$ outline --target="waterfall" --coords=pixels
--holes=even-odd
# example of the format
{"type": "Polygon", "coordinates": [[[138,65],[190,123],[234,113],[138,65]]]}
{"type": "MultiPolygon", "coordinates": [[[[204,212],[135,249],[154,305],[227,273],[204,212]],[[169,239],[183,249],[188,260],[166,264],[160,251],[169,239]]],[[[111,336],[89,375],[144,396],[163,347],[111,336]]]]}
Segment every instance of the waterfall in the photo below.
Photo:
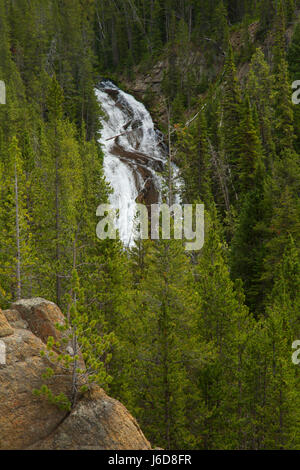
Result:
{"type": "MultiPolygon", "coordinates": [[[[116,226],[119,232],[120,238],[126,246],[131,246],[134,240],[134,220],[137,202],[143,202],[149,205],[160,202],[162,194],[162,180],[161,173],[166,163],[167,153],[161,134],[156,130],[150,114],[142,103],[138,102],[133,96],[121,90],[110,81],[106,80],[101,82],[95,93],[104,113],[100,119],[102,125],[100,142],[104,153],[104,170],[105,176],[113,191],[110,197],[110,202],[114,208],[119,210],[119,216],[116,222],[116,226]]],[[[174,165],[175,173],[178,170],[174,165]]]]}

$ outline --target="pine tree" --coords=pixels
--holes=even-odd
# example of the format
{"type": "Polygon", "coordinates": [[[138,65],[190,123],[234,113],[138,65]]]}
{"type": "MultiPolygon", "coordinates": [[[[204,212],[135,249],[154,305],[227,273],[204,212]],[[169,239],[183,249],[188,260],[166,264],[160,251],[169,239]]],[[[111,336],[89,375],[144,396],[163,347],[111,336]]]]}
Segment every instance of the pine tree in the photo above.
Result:
{"type": "Polygon", "coordinates": [[[273,23],[276,12],[275,4],[274,0],[264,0],[261,2],[260,13],[260,30],[265,33],[267,31],[268,31],[272,24],[273,23]]]}
{"type": "Polygon", "coordinates": [[[223,0],[220,0],[216,6],[213,10],[211,24],[212,22],[212,29],[214,38],[216,42],[221,49],[226,50],[229,40],[229,32],[227,16],[227,10],[224,4],[223,0]]]}
{"type": "Polygon", "coordinates": [[[292,23],[295,13],[295,0],[286,0],[285,5],[285,11],[287,23],[288,25],[292,23]]]}
{"type": "Polygon", "coordinates": [[[297,286],[299,282],[299,257],[292,238],[290,238],[280,265],[276,268],[274,288],[269,298],[266,313],[267,317],[260,321],[250,336],[246,353],[246,366],[249,372],[245,378],[245,386],[253,397],[248,403],[250,416],[253,416],[251,449],[299,449],[299,439],[297,430],[299,426],[299,375],[296,367],[292,362],[292,342],[299,337],[299,320],[297,312],[299,311],[299,298],[297,286]]]}
{"type": "MultiPolygon", "coordinates": [[[[300,50],[300,25],[298,24],[295,29],[292,39],[292,41],[289,48],[287,57],[289,66],[289,70],[292,84],[295,80],[299,80],[300,72],[299,58],[300,50]]],[[[296,139],[294,144],[298,155],[300,151],[300,109],[299,105],[293,105],[294,119],[294,128],[296,139]]]]}
{"type": "Polygon", "coordinates": [[[295,137],[293,123],[293,110],[292,106],[290,81],[288,75],[288,68],[286,60],[282,59],[280,63],[280,71],[276,74],[275,97],[274,110],[275,108],[275,138],[277,153],[279,154],[284,151],[294,149],[294,143],[295,137]]]}
{"type": "Polygon", "coordinates": [[[224,157],[229,167],[231,182],[235,189],[238,171],[238,164],[240,157],[240,124],[242,117],[242,104],[240,87],[237,78],[233,52],[231,45],[229,45],[224,72],[223,84],[224,82],[223,94],[221,124],[224,157]]]}
{"type": "Polygon", "coordinates": [[[151,38],[153,46],[153,50],[158,52],[159,54],[160,52],[163,44],[162,39],[162,8],[159,0],[155,0],[153,4],[153,8],[151,14],[151,24],[150,28],[151,34],[151,38]]]}
{"type": "Polygon", "coordinates": [[[262,311],[266,288],[261,279],[261,274],[264,268],[264,259],[266,255],[266,243],[268,239],[268,230],[266,224],[266,210],[264,196],[264,186],[262,181],[260,185],[257,184],[255,188],[247,193],[244,198],[243,204],[237,221],[231,247],[231,274],[234,279],[242,279],[246,297],[246,302],[250,309],[257,316],[260,311],[262,311]]]}
{"type": "Polygon", "coordinates": [[[149,244],[144,260],[144,269],[136,294],[137,302],[129,319],[125,333],[125,340],[131,351],[125,365],[122,388],[130,408],[142,424],[146,434],[153,443],[170,448],[188,447],[195,442],[188,429],[186,410],[193,388],[189,375],[198,360],[199,343],[196,328],[197,319],[195,313],[198,303],[197,296],[194,291],[192,274],[188,259],[183,250],[182,242],[174,240],[161,240],[149,244]]]}
{"type": "Polygon", "coordinates": [[[238,170],[239,186],[239,190],[242,195],[246,194],[249,190],[253,189],[257,181],[260,177],[260,173],[263,172],[263,160],[261,143],[254,122],[249,97],[246,96],[242,119],[240,125],[240,153],[237,166],[238,170]]]}
{"type": "MultiPolygon", "coordinates": [[[[82,163],[80,159],[79,148],[76,138],[76,131],[69,121],[63,119],[62,96],[62,91],[55,77],[53,77],[50,87],[48,100],[49,118],[48,124],[41,134],[41,150],[39,166],[34,171],[33,178],[34,183],[32,189],[34,194],[35,204],[33,209],[35,229],[35,245],[42,255],[43,263],[41,263],[39,277],[44,276],[49,279],[49,287],[54,284],[52,279],[55,274],[55,284],[56,300],[59,305],[63,300],[63,296],[66,291],[73,263],[73,244],[76,234],[80,211],[80,202],[83,190],[82,163]],[[51,196],[46,195],[49,191],[51,196]]],[[[53,291],[49,292],[50,298],[53,298],[53,291]]]]}
{"type": "Polygon", "coordinates": [[[205,449],[229,449],[242,447],[243,429],[247,418],[243,413],[243,393],[242,370],[244,358],[244,351],[247,340],[247,332],[251,329],[252,321],[245,306],[241,287],[232,283],[227,262],[226,246],[221,240],[220,235],[221,231],[215,213],[206,216],[206,229],[207,233],[204,248],[200,253],[198,263],[196,267],[196,288],[201,300],[201,307],[198,324],[201,336],[211,350],[210,361],[197,371],[197,381],[201,398],[205,404],[205,414],[199,418],[198,436],[198,447],[205,449]]]}
{"type": "Polygon", "coordinates": [[[76,406],[77,402],[81,395],[91,389],[92,385],[105,386],[111,381],[111,377],[106,373],[106,364],[110,361],[111,357],[110,350],[116,339],[113,334],[104,334],[102,330],[101,317],[96,320],[90,320],[84,306],[84,293],[80,286],[79,278],[76,270],[72,271],[72,292],[69,299],[70,303],[68,311],[68,316],[64,325],[57,325],[58,329],[61,333],[59,338],[55,340],[51,335],[48,339],[46,349],[41,351],[41,356],[47,359],[50,367],[48,367],[42,377],[46,382],[62,372],[70,376],[70,389],[67,395],[63,393],[56,395],[55,390],[51,390],[45,382],[40,388],[33,391],[35,395],[44,397],[61,408],[69,411],[76,406]]]}
{"type": "Polygon", "coordinates": [[[299,233],[300,213],[299,198],[293,193],[293,188],[288,186],[288,183],[282,190],[281,195],[278,194],[278,201],[273,210],[273,215],[270,224],[270,238],[267,244],[267,250],[265,260],[265,271],[263,275],[264,279],[271,281],[274,279],[274,273],[283,255],[289,236],[292,236],[298,243],[299,233]]]}
{"type": "Polygon", "coordinates": [[[274,85],[274,78],[271,74],[270,68],[265,59],[262,51],[259,47],[253,55],[251,62],[251,68],[248,76],[247,85],[247,93],[248,93],[252,104],[257,113],[261,139],[264,151],[265,151],[265,161],[268,168],[270,168],[274,157],[275,149],[272,133],[272,124],[274,117],[273,98],[272,93],[274,85]]]}
{"type": "Polygon", "coordinates": [[[208,205],[211,199],[211,169],[206,119],[203,109],[201,108],[198,116],[194,122],[187,128],[178,129],[178,135],[179,141],[177,145],[179,149],[179,153],[177,158],[181,161],[182,172],[182,176],[186,182],[183,191],[183,198],[186,203],[190,203],[199,199],[208,205]]]}
{"type": "Polygon", "coordinates": [[[291,93],[290,81],[288,71],[288,65],[286,59],[286,45],[285,32],[286,28],[283,4],[281,0],[280,0],[278,7],[276,21],[274,55],[274,72],[276,77],[274,90],[275,128],[275,140],[277,153],[280,154],[284,150],[292,150],[294,147],[294,140],[295,138],[293,124],[293,105],[290,97],[291,93]]]}
{"type": "Polygon", "coordinates": [[[23,167],[22,157],[17,137],[15,135],[11,140],[8,151],[8,160],[6,163],[6,172],[2,174],[2,199],[3,205],[2,218],[1,249],[0,253],[1,259],[1,269],[2,279],[1,283],[8,296],[10,292],[12,299],[20,299],[22,295],[30,294],[31,284],[30,266],[33,260],[32,241],[32,237],[30,223],[30,217],[27,208],[27,182],[25,173],[23,167]]]}

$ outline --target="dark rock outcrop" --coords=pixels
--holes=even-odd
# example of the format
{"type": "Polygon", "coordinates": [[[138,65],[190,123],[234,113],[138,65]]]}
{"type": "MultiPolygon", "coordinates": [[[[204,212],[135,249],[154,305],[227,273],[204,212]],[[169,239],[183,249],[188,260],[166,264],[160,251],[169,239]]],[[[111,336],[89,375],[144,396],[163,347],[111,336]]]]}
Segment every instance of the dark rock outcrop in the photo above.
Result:
{"type": "MultiPolygon", "coordinates": [[[[41,386],[43,373],[48,361],[39,355],[49,335],[56,337],[60,335],[55,328],[55,323],[64,323],[64,317],[56,305],[41,298],[22,300],[13,304],[10,310],[0,311],[0,341],[5,345],[6,355],[5,364],[0,364],[0,449],[144,449],[150,449],[150,444],[145,438],[135,420],[121,403],[107,396],[103,390],[97,387],[80,399],[70,414],[60,410],[46,401],[33,395],[32,390],[41,386]]],[[[60,370],[52,385],[56,392],[68,394],[70,390],[70,376],[62,374],[60,370]]]]}

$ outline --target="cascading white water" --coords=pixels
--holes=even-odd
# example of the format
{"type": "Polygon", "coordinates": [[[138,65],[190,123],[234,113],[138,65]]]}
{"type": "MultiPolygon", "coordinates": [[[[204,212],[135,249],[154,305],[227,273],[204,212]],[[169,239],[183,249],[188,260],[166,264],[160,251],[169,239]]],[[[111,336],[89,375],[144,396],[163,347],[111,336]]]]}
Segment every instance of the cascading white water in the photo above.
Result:
{"type": "Polygon", "coordinates": [[[136,211],[136,202],[139,197],[151,179],[150,203],[161,201],[162,179],[159,173],[163,168],[166,161],[166,154],[161,143],[161,137],[155,129],[151,116],[143,104],[139,102],[132,96],[122,91],[111,82],[105,79],[95,91],[105,116],[101,117],[102,128],[100,141],[104,154],[104,170],[106,178],[114,191],[110,196],[110,202],[114,208],[119,210],[119,216],[116,224],[121,239],[126,246],[132,245],[134,238],[134,219],[136,211]]]}

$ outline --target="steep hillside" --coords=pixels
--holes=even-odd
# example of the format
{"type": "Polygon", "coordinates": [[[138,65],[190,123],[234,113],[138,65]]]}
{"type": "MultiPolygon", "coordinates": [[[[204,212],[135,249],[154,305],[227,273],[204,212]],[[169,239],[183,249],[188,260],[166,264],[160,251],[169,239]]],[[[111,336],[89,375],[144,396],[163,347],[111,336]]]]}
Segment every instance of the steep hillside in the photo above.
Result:
{"type": "Polygon", "coordinates": [[[300,335],[300,108],[299,104],[300,48],[299,0],[23,0],[0,0],[0,304],[4,311],[0,323],[10,362],[0,368],[0,425],[1,447],[7,430],[8,446],[64,448],[148,446],[130,414],[115,400],[119,400],[138,421],[151,444],[166,449],[300,449],[300,381],[297,346],[300,335]],[[60,355],[52,322],[38,336],[40,316],[27,317],[25,300],[39,297],[51,300],[63,313],[73,346],[60,355]],[[48,388],[45,383],[31,395],[32,382],[39,381],[43,362],[37,351],[49,334],[46,355],[57,359],[66,369],[75,364],[71,395],[66,393],[64,380],[48,388]],[[160,221],[159,213],[150,213],[151,203],[162,202],[166,211],[176,200],[179,204],[170,218],[171,229],[149,231],[147,240],[138,238],[133,228],[136,204],[142,201],[150,222],[160,221]],[[202,249],[187,250],[186,239],[204,239],[202,249]],[[123,224],[105,217],[109,203],[123,224]],[[78,422],[87,430],[86,438],[73,434],[78,422]],[[187,214],[197,204],[199,218],[187,214]],[[49,428],[41,410],[50,413],[49,428]],[[120,233],[129,224],[130,237],[120,233]],[[181,221],[192,223],[179,232],[181,221]],[[24,425],[29,422],[28,438],[24,436],[24,425]],[[97,417],[108,423],[103,431],[97,417]],[[45,395],[53,405],[39,401],[45,395]],[[87,425],[86,413],[91,417],[92,426],[87,425]],[[201,225],[203,205],[205,223],[201,225]],[[85,370],[79,367],[84,357],[85,370]]]}

